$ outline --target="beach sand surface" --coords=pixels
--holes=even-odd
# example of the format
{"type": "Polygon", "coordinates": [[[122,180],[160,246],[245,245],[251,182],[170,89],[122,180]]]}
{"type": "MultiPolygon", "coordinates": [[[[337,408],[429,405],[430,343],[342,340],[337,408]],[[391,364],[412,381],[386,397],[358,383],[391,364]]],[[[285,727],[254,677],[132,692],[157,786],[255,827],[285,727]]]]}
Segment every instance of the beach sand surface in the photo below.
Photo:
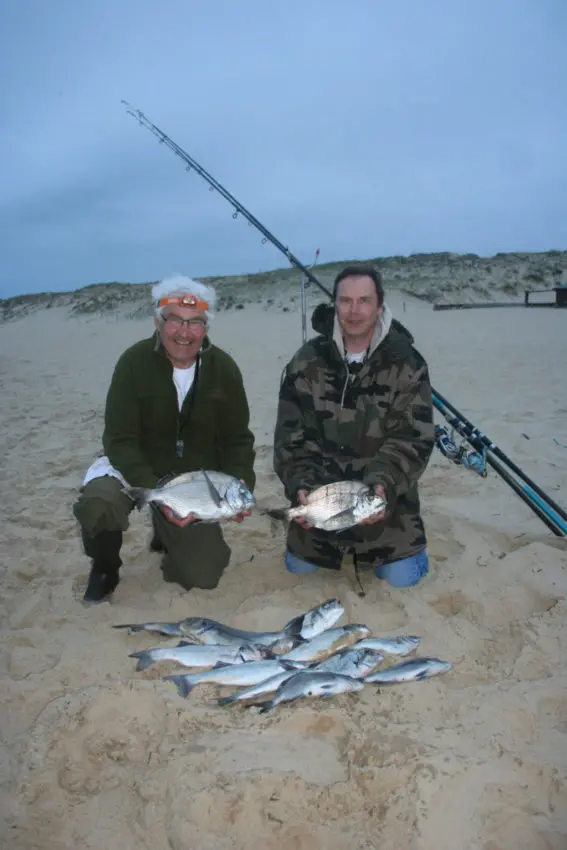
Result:
{"type": "MultiPolygon", "coordinates": [[[[232,561],[216,591],[187,591],[162,581],[159,555],[149,552],[149,513],[134,513],[124,542],[122,580],[111,602],[85,610],[81,603],[89,569],[71,509],[86,469],[99,451],[105,394],[115,361],[127,346],[152,332],[151,320],[127,320],[119,315],[69,319],[64,308],[38,312],[0,328],[1,431],[2,451],[1,595],[0,846],[10,850],[167,850],[566,850],[567,839],[567,549],[492,470],[485,480],[435,453],[420,485],[432,569],[416,589],[396,590],[364,573],[366,596],[360,599],[349,562],[342,571],[298,578],[286,573],[283,563],[285,536],[261,515],[225,528],[232,561]],[[420,653],[451,661],[452,671],[429,681],[284,706],[264,715],[249,707],[218,708],[216,698],[227,690],[201,685],[184,701],[163,677],[177,668],[162,663],[137,674],[130,651],[176,642],[147,634],[129,635],[112,624],[208,616],[245,629],[278,629],[293,616],[334,595],[346,606],[343,622],[365,623],[376,635],[413,634],[423,637],[420,653]]],[[[388,299],[394,314],[406,324],[429,363],[433,384],[561,504],[567,507],[567,316],[564,311],[507,309],[436,312],[419,300],[394,293],[388,299]]],[[[273,430],[280,372],[302,339],[298,303],[288,312],[260,303],[215,317],[211,338],[235,357],[244,374],[257,444],[258,500],[262,505],[286,504],[272,468],[273,430]]]]}

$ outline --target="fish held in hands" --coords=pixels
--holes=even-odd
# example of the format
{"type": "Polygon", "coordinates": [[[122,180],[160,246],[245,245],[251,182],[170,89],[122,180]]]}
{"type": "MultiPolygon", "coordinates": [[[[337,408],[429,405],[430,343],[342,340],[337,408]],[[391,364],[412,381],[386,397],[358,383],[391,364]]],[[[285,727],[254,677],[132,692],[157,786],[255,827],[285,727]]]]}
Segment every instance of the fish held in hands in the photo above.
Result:
{"type": "Polygon", "coordinates": [[[322,486],[310,492],[306,498],[306,503],[283,509],[267,509],[263,512],[273,519],[288,522],[295,519],[303,519],[311,526],[325,531],[338,532],[357,525],[362,521],[376,515],[386,508],[386,501],[375,493],[374,489],[359,481],[341,481],[322,486]]]}
{"type": "Polygon", "coordinates": [[[205,470],[199,470],[178,476],[162,486],[154,488],[130,487],[124,488],[123,492],[131,499],[138,510],[151,503],[168,507],[179,519],[184,519],[191,515],[202,521],[213,522],[232,518],[244,512],[250,511],[256,506],[255,498],[247,486],[235,477],[220,472],[205,470]]]}

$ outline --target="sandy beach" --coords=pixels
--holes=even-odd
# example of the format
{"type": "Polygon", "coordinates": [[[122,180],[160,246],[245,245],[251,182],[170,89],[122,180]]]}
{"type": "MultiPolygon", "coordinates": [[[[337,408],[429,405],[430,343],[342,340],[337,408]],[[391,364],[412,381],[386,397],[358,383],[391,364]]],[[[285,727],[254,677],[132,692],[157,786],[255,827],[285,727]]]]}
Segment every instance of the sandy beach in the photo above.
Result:
{"type": "MultiPolygon", "coordinates": [[[[112,602],[85,610],[80,603],[89,571],[71,508],[86,469],[100,449],[104,399],[115,360],[128,345],[152,332],[151,319],[128,320],[118,315],[71,318],[62,308],[40,311],[0,327],[2,477],[1,766],[1,847],[11,850],[379,850],[566,850],[567,838],[567,549],[493,471],[484,480],[435,453],[420,486],[432,573],[415,589],[397,590],[365,575],[366,598],[358,597],[349,563],[342,571],[296,579],[283,569],[284,536],[260,515],[226,529],[232,560],[217,590],[188,592],[162,582],[158,555],[149,552],[149,513],[133,514],[123,550],[122,580],[112,602]],[[165,639],[113,630],[112,624],[209,616],[240,628],[271,629],[333,595],[345,604],[344,622],[364,623],[376,634],[415,634],[423,638],[420,654],[437,656],[454,664],[451,672],[429,681],[285,706],[265,715],[244,707],[218,708],[216,686],[199,687],[184,701],[162,676],[174,669],[166,663],[137,674],[130,651],[169,643],[165,639]]],[[[567,318],[565,311],[508,309],[437,312],[420,300],[387,291],[388,305],[412,332],[430,367],[433,384],[563,506],[567,508],[567,318]]],[[[273,430],[280,370],[301,341],[301,318],[297,301],[288,313],[263,302],[216,316],[210,338],[235,356],[244,374],[256,440],[259,503],[282,503],[282,489],[271,468],[273,430]]]]}

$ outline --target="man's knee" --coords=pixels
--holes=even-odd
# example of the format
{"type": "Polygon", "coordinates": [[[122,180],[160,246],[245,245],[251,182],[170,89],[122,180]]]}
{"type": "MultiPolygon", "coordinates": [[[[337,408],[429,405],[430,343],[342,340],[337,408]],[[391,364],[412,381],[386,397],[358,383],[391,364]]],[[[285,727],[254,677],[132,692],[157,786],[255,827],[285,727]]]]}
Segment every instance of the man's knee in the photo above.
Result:
{"type": "Polygon", "coordinates": [[[126,531],[129,523],[129,514],[133,505],[131,501],[122,491],[122,485],[117,479],[109,476],[104,476],[99,478],[92,479],[82,490],[73,507],[74,516],[87,534],[93,536],[102,531],[126,531]]]}
{"type": "Polygon", "coordinates": [[[165,581],[178,583],[187,591],[194,587],[201,589],[211,590],[216,588],[230,560],[231,551],[225,541],[220,528],[216,525],[200,524],[183,528],[168,528],[164,534],[163,524],[160,529],[160,536],[167,550],[162,563],[162,570],[165,581]]]}
{"type": "Polygon", "coordinates": [[[291,572],[299,574],[306,574],[314,572],[320,567],[339,569],[342,561],[342,552],[331,540],[320,534],[315,533],[310,529],[305,529],[293,522],[287,533],[287,550],[285,558],[286,568],[291,572]]]}
{"type": "Polygon", "coordinates": [[[318,566],[306,560],[304,560],[296,556],[288,550],[285,554],[285,565],[287,570],[293,574],[304,575],[315,573],[319,568],[318,566]]]}
{"type": "Polygon", "coordinates": [[[395,561],[375,568],[375,573],[377,578],[386,580],[391,586],[399,588],[404,588],[416,586],[429,572],[429,565],[427,552],[424,550],[413,556],[395,561]]]}

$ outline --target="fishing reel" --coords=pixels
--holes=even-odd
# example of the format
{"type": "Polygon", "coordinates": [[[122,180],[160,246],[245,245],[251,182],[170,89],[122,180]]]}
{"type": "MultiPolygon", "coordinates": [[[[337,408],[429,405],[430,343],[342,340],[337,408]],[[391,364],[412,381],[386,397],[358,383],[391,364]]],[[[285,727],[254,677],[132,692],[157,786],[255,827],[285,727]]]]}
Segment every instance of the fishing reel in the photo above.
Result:
{"type": "Polygon", "coordinates": [[[458,446],[453,437],[453,430],[450,434],[446,428],[436,425],[435,428],[435,442],[437,447],[443,455],[453,462],[479,474],[483,478],[487,477],[486,458],[486,450],[481,453],[472,448],[467,448],[463,442],[458,446]]]}

